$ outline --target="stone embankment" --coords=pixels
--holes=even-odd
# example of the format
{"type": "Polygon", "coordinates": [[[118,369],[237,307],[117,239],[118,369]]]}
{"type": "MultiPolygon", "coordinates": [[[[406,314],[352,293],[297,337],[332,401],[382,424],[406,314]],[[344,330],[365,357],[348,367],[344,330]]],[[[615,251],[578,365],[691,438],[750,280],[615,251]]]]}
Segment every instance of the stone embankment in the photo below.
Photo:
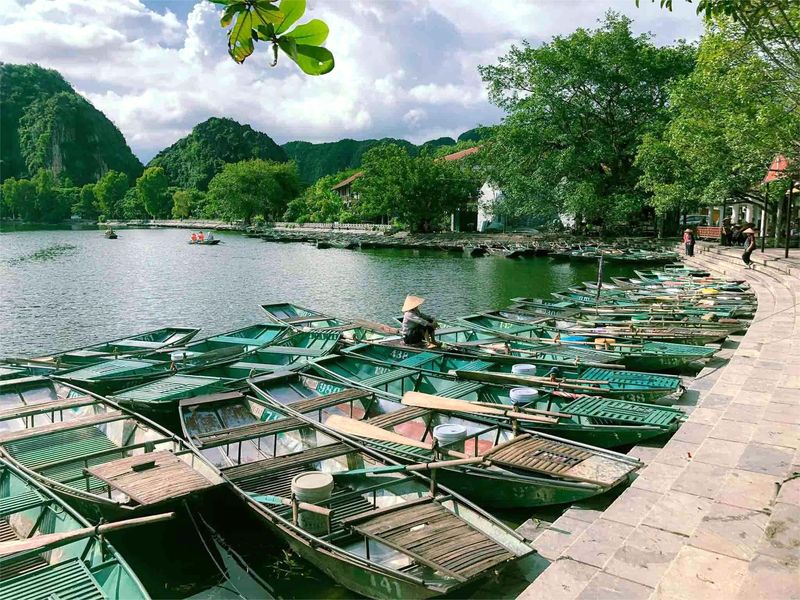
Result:
{"type": "MultiPolygon", "coordinates": [[[[248,227],[242,222],[230,222],[206,220],[141,220],[137,221],[109,221],[100,225],[116,228],[133,227],[175,228],[198,230],[242,231],[248,236],[278,243],[314,243],[322,247],[359,248],[392,248],[437,250],[459,252],[466,250],[479,254],[496,250],[525,250],[529,255],[544,254],[555,248],[590,246],[602,242],[596,239],[559,233],[542,234],[537,232],[509,233],[481,233],[449,232],[418,234],[393,230],[388,225],[362,224],[274,223],[271,227],[261,228],[248,227]]],[[[660,248],[662,244],[652,238],[617,238],[612,241],[621,246],[660,248]]]]}
{"type": "Polygon", "coordinates": [[[630,451],[647,464],[629,488],[602,512],[575,505],[544,531],[530,522],[522,526],[541,555],[552,562],[520,597],[553,600],[609,598],[683,600],[699,598],[788,600],[800,598],[800,335],[800,260],[782,258],[782,252],[755,253],[756,270],[743,270],[739,250],[699,244],[696,257],[686,262],[719,275],[748,280],[758,297],[758,312],[745,335],[724,345],[719,356],[691,382],[679,405],[690,414],[686,422],[663,447],[639,446],[630,451]]]}

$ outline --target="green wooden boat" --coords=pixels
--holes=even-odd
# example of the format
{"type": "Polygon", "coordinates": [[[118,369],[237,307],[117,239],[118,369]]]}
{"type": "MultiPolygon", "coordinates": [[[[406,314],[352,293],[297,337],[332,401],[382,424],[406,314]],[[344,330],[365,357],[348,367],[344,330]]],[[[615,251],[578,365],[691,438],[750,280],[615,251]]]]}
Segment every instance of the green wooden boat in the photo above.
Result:
{"type": "MultiPolygon", "coordinates": [[[[516,437],[509,420],[501,416],[493,419],[482,418],[475,412],[480,407],[466,402],[467,412],[448,412],[416,406],[408,406],[391,399],[315,377],[293,373],[260,376],[250,380],[251,389],[270,406],[288,406],[310,418],[325,423],[332,414],[360,420],[417,442],[431,443],[433,429],[440,425],[454,425],[465,428],[465,437],[460,449],[469,457],[477,456],[516,437]]],[[[580,456],[596,465],[599,471],[606,469],[614,476],[591,481],[560,476],[555,464],[545,461],[535,468],[494,466],[479,464],[456,466],[438,471],[436,476],[438,481],[482,506],[498,508],[527,508],[578,501],[605,492],[626,481],[629,475],[642,465],[639,461],[620,454],[569,442],[552,436],[531,433],[529,438],[547,446],[547,452],[559,462],[566,456],[580,456]]],[[[367,436],[362,438],[364,444],[402,463],[432,462],[439,459],[434,450],[373,439],[367,436]]],[[[553,418],[530,414],[521,417],[533,421],[553,418]]],[[[249,401],[242,397],[241,403],[249,401]]]]}
{"type": "Polygon", "coordinates": [[[138,356],[185,344],[198,333],[199,329],[195,328],[175,327],[168,327],[154,330],[128,337],[53,354],[34,358],[28,360],[56,366],[89,364],[112,357],[121,356],[138,356]]]}
{"type": "Polygon", "coordinates": [[[278,342],[284,336],[288,334],[288,327],[272,323],[259,323],[203,339],[180,348],[175,348],[168,351],[151,354],[148,358],[159,358],[163,360],[179,360],[213,352],[221,354],[228,352],[232,355],[237,353],[241,354],[268,344],[278,342]]]}
{"type": "Polygon", "coordinates": [[[495,518],[444,487],[287,407],[270,406],[241,396],[234,402],[214,397],[182,401],[180,409],[185,435],[216,467],[254,514],[291,547],[292,551],[356,594],[378,599],[425,598],[446,594],[461,596],[467,588],[534,552],[524,539],[495,518]],[[292,492],[292,482],[298,475],[312,473],[333,483],[329,499],[299,504],[292,492]]]}
{"type": "Polygon", "coordinates": [[[54,377],[103,395],[111,394],[161,378],[177,374],[192,374],[229,379],[244,379],[253,373],[280,369],[297,368],[309,360],[326,354],[334,350],[341,335],[336,332],[308,332],[282,337],[282,330],[277,337],[280,341],[265,346],[243,345],[237,342],[229,343],[221,339],[243,339],[238,337],[225,335],[199,342],[203,350],[194,345],[188,346],[185,352],[180,350],[154,358],[124,358],[107,360],[96,364],[58,372],[54,377]]]}
{"type": "MultiPolygon", "coordinates": [[[[685,416],[681,410],[647,404],[589,396],[571,392],[541,390],[522,406],[532,410],[556,412],[562,414],[557,423],[525,424],[526,428],[598,447],[611,448],[628,445],[675,431],[685,416]]],[[[305,369],[304,373],[338,381],[351,386],[369,390],[398,401],[406,392],[411,391],[491,405],[514,406],[509,386],[476,381],[461,380],[454,377],[404,368],[392,368],[366,361],[347,363],[334,356],[314,361],[305,369]]]]}
{"type": "MultiPolygon", "coordinates": [[[[543,390],[564,390],[576,393],[645,402],[653,401],[682,392],[681,380],[678,376],[612,369],[599,366],[585,367],[561,363],[558,367],[549,362],[543,363],[511,357],[476,357],[440,352],[395,348],[377,345],[361,345],[344,357],[336,357],[342,368],[358,372],[362,370],[360,363],[364,361],[374,362],[389,368],[414,369],[438,374],[467,373],[500,373],[510,376],[515,365],[526,364],[531,368],[527,374],[519,377],[520,381],[509,381],[508,384],[526,385],[543,390]]],[[[478,375],[466,375],[473,378],[478,375]]]]}
{"type": "Polygon", "coordinates": [[[301,330],[322,330],[337,331],[342,334],[342,342],[356,342],[383,338],[387,335],[394,335],[398,334],[398,329],[384,324],[362,319],[344,319],[327,315],[321,312],[289,303],[262,304],[261,307],[269,318],[275,322],[301,330]]]}
{"type": "Polygon", "coordinates": [[[45,487],[65,498],[90,520],[113,520],[161,509],[210,490],[222,481],[202,457],[181,440],[150,421],[100,397],[44,377],[31,377],[0,382],[0,397],[4,400],[0,415],[0,456],[45,487]],[[165,476],[171,481],[170,485],[159,484],[165,476]]]}
{"type": "Polygon", "coordinates": [[[89,523],[56,496],[11,464],[0,458],[0,546],[23,540],[36,547],[26,550],[11,551],[0,556],[0,599],[58,599],[76,598],[98,600],[144,600],[150,597],[136,575],[106,537],[97,533],[81,531],[89,527],[89,523]]]}

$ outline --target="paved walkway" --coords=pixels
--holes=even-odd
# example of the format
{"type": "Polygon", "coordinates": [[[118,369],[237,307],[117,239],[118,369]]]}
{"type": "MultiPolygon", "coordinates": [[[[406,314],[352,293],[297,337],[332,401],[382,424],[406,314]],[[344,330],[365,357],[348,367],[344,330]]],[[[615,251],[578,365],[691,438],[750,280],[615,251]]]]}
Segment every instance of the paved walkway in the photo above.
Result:
{"type": "Polygon", "coordinates": [[[772,600],[800,599],[800,348],[800,269],[784,264],[780,270],[761,263],[754,272],[742,269],[737,249],[724,249],[721,254],[703,246],[691,264],[715,270],[716,274],[747,279],[758,296],[758,311],[749,329],[722,368],[709,366],[692,383],[681,402],[690,414],[688,420],[663,448],[634,448],[647,465],[630,487],[603,512],[571,508],[532,543],[552,563],[519,597],[540,600],[574,599],[715,599],[772,600]]]}

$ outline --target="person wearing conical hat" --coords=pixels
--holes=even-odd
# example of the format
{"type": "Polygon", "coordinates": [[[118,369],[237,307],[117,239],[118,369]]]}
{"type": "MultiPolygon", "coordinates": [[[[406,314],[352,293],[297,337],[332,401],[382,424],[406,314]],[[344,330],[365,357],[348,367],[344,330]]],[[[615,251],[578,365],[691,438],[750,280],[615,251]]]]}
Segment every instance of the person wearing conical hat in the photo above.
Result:
{"type": "Polygon", "coordinates": [[[409,294],[406,298],[402,308],[403,313],[403,320],[401,330],[401,334],[403,338],[403,342],[408,345],[419,345],[426,342],[432,345],[437,345],[434,336],[437,324],[434,318],[421,312],[419,308],[425,301],[423,298],[409,294]]]}
{"type": "Polygon", "coordinates": [[[693,256],[694,252],[695,240],[694,235],[692,229],[688,228],[684,230],[683,241],[685,245],[685,250],[686,256],[693,256]]]}
{"type": "Polygon", "coordinates": [[[742,257],[742,259],[748,269],[755,268],[750,258],[751,254],[756,248],[756,243],[755,238],[756,232],[752,227],[748,227],[741,232],[745,236],[744,251],[742,257]]]}

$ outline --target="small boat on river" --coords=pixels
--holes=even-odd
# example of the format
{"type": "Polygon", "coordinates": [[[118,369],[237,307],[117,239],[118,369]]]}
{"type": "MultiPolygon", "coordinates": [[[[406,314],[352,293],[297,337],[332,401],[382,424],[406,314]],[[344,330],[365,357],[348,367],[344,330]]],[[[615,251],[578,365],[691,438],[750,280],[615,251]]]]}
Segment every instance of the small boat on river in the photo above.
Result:
{"type": "Polygon", "coordinates": [[[583,418],[563,420],[553,424],[531,426],[536,430],[600,447],[614,447],[624,444],[623,439],[636,441],[674,430],[683,417],[681,411],[640,403],[590,396],[575,390],[549,388],[528,382],[520,384],[509,380],[499,384],[478,380],[470,380],[440,373],[417,371],[405,368],[393,368],[367,361],[341,360],[341,357],[331,356],[314,362],[304,369],[305,373],[339,381],[347,385],[369,390],[399,400],[406,391],[415,391],[438,396],[488,404],[510,406],[519,405],[536,410],[551,411],[583,418]],[[521,393],[524,400],[515,400],[512,396],[520,397],[520,392],[512,392],[512,386],[527,388],[521,393]],[[636,427],[652,426],[657,429],[636,431],[636,427]],[[592,420],[603,419],[603,415],[608,416],[609,422],[592,420]],[[613,427],[594,427],[594,425],[610,425],[613,427]]]}
{"type": "Polygon", "coordinates": [[[292,551],[350,590],[373,599],[425,598],[446,594],[458,596],[460,591],[534,552],[522,537],[487,513],[410,467],[399,464],[286,406],[270,405],[240,395],[235,399],[213,397],[181,402],[181,421],[186,437],[218,470],[257,517],[290,546],[292,551]],[[316,492],[313,497],[298,498],[297,489],[313,485],[316,492]]]}
{"type": "Polygon", "coordinates": [[[202,457],[178,438],[153,423],[101,397],[45,377],[29,377],[21,380],[0,381],[0,395],[4,401],[0,416],[0,456],[45,487],[65,498],[90,520],[113,520],[165,508],[192,496],[201,495],[223,482],[202,457]]]}
{"type": "MultiPolygon", "coordinates": [[[[275,374],[252,379],[249,384],[254,393],[269,405],[287,406],[319,422],[330,424],[330,417],[353,419],[369,425],[360,429],[367,435],[357,435],[368,446],[403,463],[430,463],[441,459],[430,445],[435,439],[433,434],[440,426],[458,437],[454,445],[448,445],[441,439],[437,445],[444,450],[457,450],[466,458],[491,455],[494,447],[510,444],[519,435],[527,436],[532,455],[552,457],[537,464],[489,464],[476,463],[445,468],[437,471],[438,481],[482,506],[500,508],[526,508],[577,501],[602,493],[626,481],[629,475],[642,465],[639,461],[626,456],[535,432],[521,433],[515,430],[516,423],[556,421],[543,413],[506,411],[469,403],[408,392],[401,402],[322,379],[299,374],[275,374]],[[605,473],[594,480],[585,470],[582,476],[572,477],[563,460],[576,467],[583,461],[588,461],[596,467],[595,473],[605,473]],[[381,432],[370,432],[370,428],[381,428],[390,434],[390,440],[381,439],[381,432]]],[[[526,444],[519,438],[516,445],[520,449],[526,444]]]]}
{"type": "Polygon", "coordinates": [[[46,599],[89,598],[99,600],[147,600],[150,596],[133,571],[104,534],[123,527],[162,521],[171,515],[132,520],[125,523],[102,525],[94,528],[68,505],[25,473],[8,462],[0,459],[0,590],[0,599],[46,599]]]}

